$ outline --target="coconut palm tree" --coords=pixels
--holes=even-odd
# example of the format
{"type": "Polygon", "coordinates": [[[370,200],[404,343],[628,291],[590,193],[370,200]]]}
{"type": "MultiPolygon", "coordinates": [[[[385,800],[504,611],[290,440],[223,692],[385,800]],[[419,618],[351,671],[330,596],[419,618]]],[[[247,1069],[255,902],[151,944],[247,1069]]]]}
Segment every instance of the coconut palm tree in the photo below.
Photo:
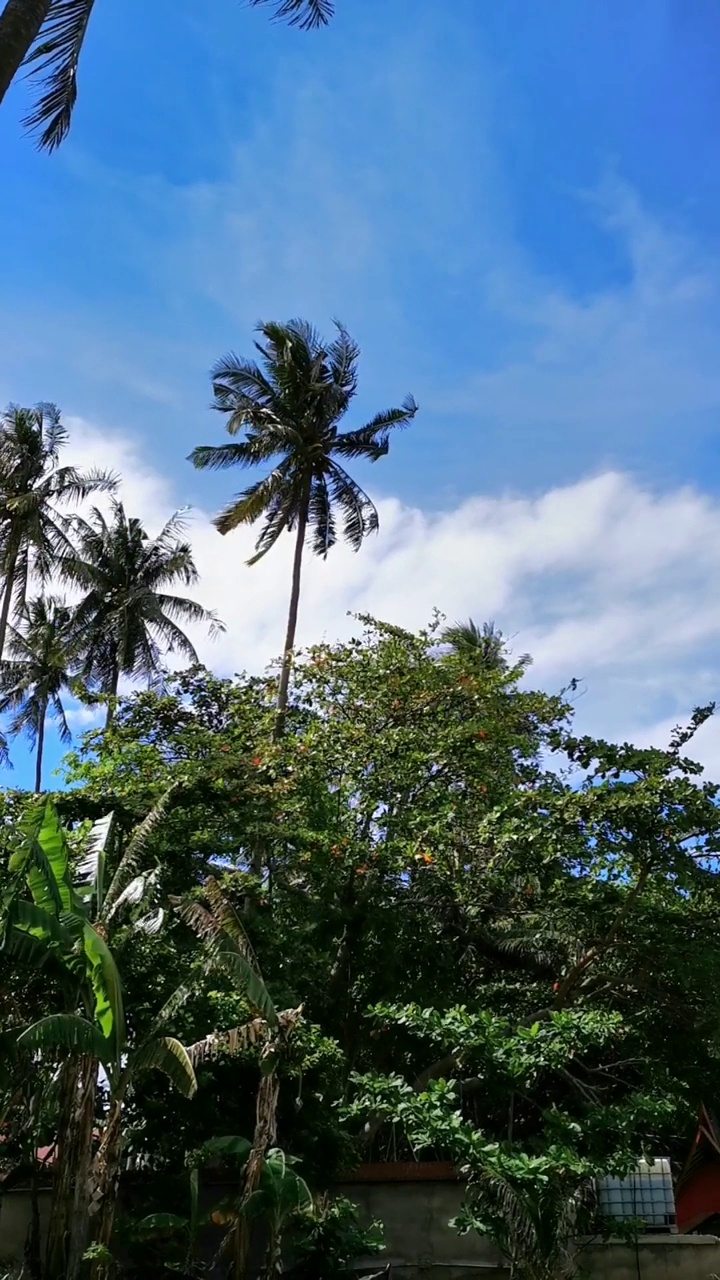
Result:
{"type": "Polygon", "coordinates": [[[0,659],[3,654],[12,604],[20,617],[24,612],[30,578],[34,576],[44,584],[54,572],[58,557],[69,550],[69,517],[61,507],[79,502],[93,492],[114,490],[118,480],[107,472],[95,469],[85,473],[72,466],[61,466],[59,458],[69,435],[60,420],[60,411],[52,404],[42,403],[31,409],[10,405],[0,419],[0,577],[3,583],[0,607],[0,659]]]}
{"type": "Polygon", "coordinates": [[[198,446],[189,458],[200,469],[273,466],[268,473],[236,496],[214,522],[223,535],[241,525],[263,520],[251,565],[263,557],[286,530],[296,533],[290,602],[278,698],[278,713],[281,718],[286,708],[291,659],[297,623],[302,559],[307,532],[312,532],[312,550],[324,558],[337,539],[337,517],[343,524],[343,537],[357,551],[368,533],[378,528],[378,513],[371,499],[340,464],[349,458],[374,461],[388,453],[390,429],[407,425],[418,410],[413,398],[408,396],[400,407],[380,412],[366,425],[341,433],[338,427],[357,391],[359,349],[340,323],[335,338],[326,344],[307,322],[295,319],[286,324],[268,323],[259,326],[263,341],[255,344],[261,358],[260,364],[231,353],[219,360],[212,371],[214,407],[227,416],[227,432],[234,437],[245,431],[245,439],[217,446],[198,446]]]}
{"type": "Polygon", "coordinates": [[[62,694],[72,680],[73,665],[77,655],[77,634],[74,628],[70,609],[58,599],[41,597],[28,602],[24,624],[21,629],[9,627],[8,659],[0,663],[0,715],[11,711],[15,713],[9,727],[10,735],[26,734],[36,752],[35,791],[41,791],[43,755],[46,719],[49,711],[54,714],[60,738],[64,743],[71,737],[62,702],[62,694]]]}
{"type": "MultiPolygon", "coordinates": [[[[39,80],[40,90],[34,109],[24,122],[30,129],[40,131],[40,147],[51,151],[59,146],[68,132],[77,95],[77,77],[78,65],[95,0],[6,0],[0,19],[0,102],[23,64],[30,65],[30,75],[39,80]]],[[[275,17],[305,30],[326,24],[334,14],[334,0],[248,0],[251,6],[273,6],[275,17]]]]}
{"type": "MultiPolygon", "coordinates": [[[[441,641],[450,646],[454,653],[466,658],[483,670],[507,671],[512,666],[506,638],[500,630],[496,628],[494,621],[486,622],[480,627],[471,619],[463,623],[458,622],[446,627],[441,634],[441,641]]],[[[523,653],[512,665],[525,667],[531,663],[531,656],[523,653]]]]}
{"type": "MultiPolygon", "coordinates": [[[[163,685],[162,655],[175,651],[193,662],[198,662],[196,649],[179,624],[208,624],[211,633],[223,627],[215,615],[193,600],[168,593],[167,588],[179,582],[189,587],[199,579],[190,544],[180,537],[185,527],[183,512],[172,516],[153,540],[138,519],[127,516],[121,503],[113,500],[110,520],[96,508],[88,521],[77,516],[74,522],[76,546],[64,556],[59,566],[59,573],[83,594],[73,614],[74,627],[83,639],[84,654],[79,673],[85,681],[115,698],[121,674],[155,685],[163,685]]],[[[108,705],[108,723],[112,717],[113,701],[108,705]]]]}

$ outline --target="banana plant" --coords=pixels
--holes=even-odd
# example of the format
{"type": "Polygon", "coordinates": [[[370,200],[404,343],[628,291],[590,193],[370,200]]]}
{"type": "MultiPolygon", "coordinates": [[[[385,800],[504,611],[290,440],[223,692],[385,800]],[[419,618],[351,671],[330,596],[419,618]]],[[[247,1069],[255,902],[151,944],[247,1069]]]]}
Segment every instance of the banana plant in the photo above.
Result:
{"type": "MultiPolygon", "coordinates": [[[[267,1229],[268,1241],[260,1280],[275,1280],[282,1271],[282,1243],[284,1231],[296,1214],[312,1207],[312,1195],[305,1181],[292,1167],[298,1162],[278,1147],[266,1151],[256,1187],[249,1196],[245,1195],[242,1176],[238,1194],[226,1198],[211,1214],[214,1224],[229,1227],[217,1256],[217,1262],[228,1252],[237,1233],[238,1224],[242,1222],[251,1227],[254,1221],[262,1220],[267,1229]]],[[[239,1160],[242,1174],[246,1168],[252,1153],[252,1144],[242,1137],[227,1136],[209,1140],[201,1150],[201,1159],[218,1158],[239,1160]]]]}
{"type": "MultiPolygon", "coordinates": [[[[46,1266],[48,1278],[77,1276],[94,1216],[100,1243],[108,1243],[112,1230],[122,1139],[122,1119],[126,1095],[139,1071],[161,1069],[176,1087],[190,1097],[197,1087],[193,1067],[185,1048],[158,1022],[149,1038],[136,1045],[127,1041],[120,977],[107,939],[122,912],[142,905],[152,887],[154,872],[137,872],[149,837],[168,803],[166,796],[132,833],[108,884],[106,871],[113,833],[112,814],[100,820],[90,831],[75,869],[68,839],[54,806],[49,799],[31,810],[10,860],[11,889],[2,907],[2,946],[17,959],[40,967],[52,966],[60,978],[64,1008],[20,1030],[16,1041],[22,1050],[42,1057],[61,1056],[62,1099],[58,1132],[58,1156],[46,1266]],[[93,1153],[99,1068],[107,1079],[108,1103],[97,1150],[93,1153]]],[[[158,911],[137,918],[132,926],[152,933],[162,921],[158,911]]],[[[95,1272],[100,1275],[104,1264],[98,1263],[95,1272]]]]}
{"type": "MultiPolygon", "coordinates": [[[[194,1065],[221,1052],[234,1053],[257,1045],[260,1071],[260,1080],[256,1097],[256,1119],[253,1140],[244,1165],[239,1205],[241,1210],[249,1204],[260,1185],[268,1152],[276,1141],[276,1119],[280,1085],[278,1068],[293,1035],[302,1019],[302,1008],[277,1011],[262,978],[257,960],[239,918],[214,877],[205,880],[204,893],[208,906],[197,901],[175,900],[174,904],[184,919],[204,942],[210,965],[219,965],[239,983],[256,1015],[244,1025],[219,1033],[215,1033],[188,1048],[194,1065]]],[[[227,1238],[227,1245],[233,1244],[233,1269],[235,1280],[245,1280],[249,1257],[251,1220],[246,1211],[238,1211],[227,1238]]]]}

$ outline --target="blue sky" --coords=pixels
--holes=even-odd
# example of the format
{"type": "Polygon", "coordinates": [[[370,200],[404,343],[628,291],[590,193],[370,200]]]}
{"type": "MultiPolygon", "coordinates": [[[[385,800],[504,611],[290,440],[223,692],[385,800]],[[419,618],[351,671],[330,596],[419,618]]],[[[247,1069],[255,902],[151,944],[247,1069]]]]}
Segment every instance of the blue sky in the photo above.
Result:
{"type": "MultiPolygon", "coordinates": [[[[81,66],[79,105],[70,139],[53,157],[37,154],[18,126],[27,92],[19,85],[1,110],[3,290],[0,299],[0,394],[6,400],[54,399],[75,420],[83,458],[121,460],[131,496],[150,525],[184,502],[210,513],[233,487],[233,477],[199,476],[183,460],[195,443],[219,438],[222,423],[208,412],[208,366],[229,347],[247,351],[256,320],[304,315],[321,327],[340,316],[363,346],[360,415],[415,393],[422,412],[381,465],[362,476],[387,505],[386,531],[358,568],[343,557],[311,569],[304,638],[342,633],[345,610],[362,604],[418,622],[432,604],[481,617],[491,614],[538,656],[537,676],[554,687],[578,673],[588,677],[587,726],[648,734],[716,691],[715,536],[719,514],[720,317],[718,9],[709,0],[339,0],[331,28],[311,35],[281,27],[235,0],[98,0],[81,66]]],[[[280,646],[284,552],[263,576],[243,577],[240,542],[217,549],[202,513],[197,528],[199,561],[208,556],[207,601],[228,612],[228,590],[241,601],[232,641],[205,657],[224,670],[269,660],[280,646]]]]}

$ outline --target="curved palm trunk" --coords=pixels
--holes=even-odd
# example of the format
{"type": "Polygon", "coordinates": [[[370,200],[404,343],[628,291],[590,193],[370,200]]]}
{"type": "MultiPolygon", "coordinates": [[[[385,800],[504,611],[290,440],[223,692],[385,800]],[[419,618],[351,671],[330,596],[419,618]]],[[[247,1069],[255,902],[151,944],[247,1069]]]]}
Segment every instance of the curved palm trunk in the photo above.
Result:
{"type": "Polygon", "coordinates": [[[7,0],[0,18],[0,102],[1,102],[37,37],[50,9],[51,0],[7,0]]]}
{"type": "MultiPolygon", "coordinates": [[[[17,547],[12,553],[7,569],[0,613],[0,661],[4,653],[11,604],[14,591],[18,554],[17,547]]],[[[2,45],[2,33],[0,28],[0,49],[2,45]]]]}
{"type": "Polygon", "coordinates": [[[277,704],[276,736],[282,734],[287,703],[290,674],[297,622],[300,591],[302,560],[307,524],[309,495],[310,491],[308,483],[299,515],[295,547],[291,592],[288,619],[277,704]]]}
{"type": "Polygon", "coordinates": [[[47,711],[47,703],[45,700],[41,707],[41,713],[37,737],[36,760],[35,785],[35,793],[41,793],[43,755],[45,735],[45,722],[47,711]]]}

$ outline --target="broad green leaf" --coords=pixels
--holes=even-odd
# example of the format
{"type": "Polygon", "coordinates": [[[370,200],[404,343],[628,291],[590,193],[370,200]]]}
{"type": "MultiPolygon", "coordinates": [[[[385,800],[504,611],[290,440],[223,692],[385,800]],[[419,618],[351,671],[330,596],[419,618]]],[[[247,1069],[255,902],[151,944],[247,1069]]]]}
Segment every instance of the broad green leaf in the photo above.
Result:
{"type": "Polygon", "coordinates": [[[175,1038],[167,1036],[150,1041],[138,1048],[128,1061],[128,1070],[132,1076],[142,1071],[153,1069],[161,1070],[176,1088],[187,1097],[192,1097],[197,1089],[197,1083],[192,1062],[184,1046],[175,1038]]]}
{"type": "Polygon", "coordinates": [[[244,1166],[250,1153],[252,1145],[249,1140],[241,1136],[227,1135],[209,1139],[200,1149],[200,1160],[219,1158],[235,1158],[244,1166]]]}
{"type": "Polygon", "coordinates": [[[87,920],[83,930],[83,945],[85,954],[90,966],[90,977],[95,997],[95,1017],[105,1037],[112,1040],[116,1048],[116,1057],[118,1057],[125,1038],[124,1013],[120,978],[111,952],[102,936],[87,920]]]}
{"type": "Polygon", "coordinates": [[[46,910],[23,898],[14,898],[9,905],[7,923],[9,928],[20,930],[41,941],[52,942],[69,947],[73,941],[54,913],[46,910]]]}
{"type": "Polygon", "coordinates": [[[24,1030],[18,1038],[18,1045],[29,1051],[39,1051],[57,1048],[66,1051],[87,1055],[107,1063],[109,1056],[109,1044],[94,1025],[86,1019],[73,1014],[54,1014],[39,1020],[24,1030]]]}
{"type": "Polygon", "coordinates": [[[71,881],[67,841],[54,805],[48,800],[35,808],[21,829],[24,838],[20,846],[11,857],[9,864],[12,873],[24,873],[32,898],[38,907],[58,914],[63,910],[69,911],[79,905],[71,881]]]}
{"type": "Polygon", "coordinates": [[[247,997],[249,1002],[262,1014],[271,1029],[275,1029],[278,1025],[277,1012],[264,981],[228,935],[224,935],[219,944],[215,953],[216,959],[234,980],[247,997]]]}

